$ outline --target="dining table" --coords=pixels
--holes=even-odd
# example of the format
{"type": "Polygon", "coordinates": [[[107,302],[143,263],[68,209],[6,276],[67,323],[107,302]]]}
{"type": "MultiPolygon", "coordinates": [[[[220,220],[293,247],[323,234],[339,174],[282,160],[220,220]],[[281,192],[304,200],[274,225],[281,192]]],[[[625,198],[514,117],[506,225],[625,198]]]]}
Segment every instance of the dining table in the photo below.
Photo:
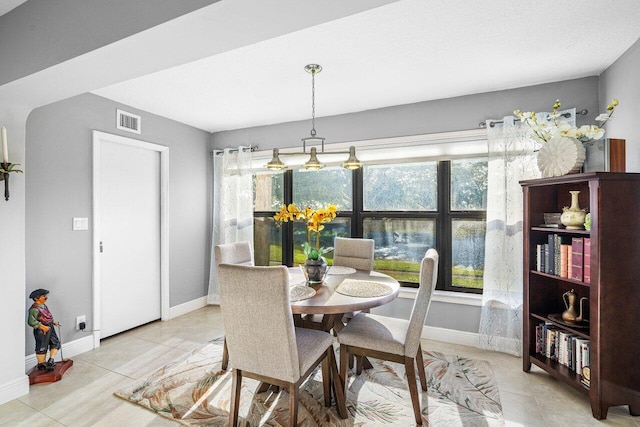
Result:
{"type": "MultiPolygon", "coordinates": [[[[352,312],[363,311],[389,303],[399,295],[400,283],[394,278],[381,272],[358,270],[348,267],[334,266],[329,268],[328,272],[321,283],[309,284],[300,268],[296,267],[289,268],[289,279],[292,290],[292,299],[290,303],[296,326],[305,327],[336,333],[344,327],[343,319],[344,315],[352,312]],[[301,299],[294,301],[295,288],[308,287],[307,297],[303,294],[301,299]]],[[[301,289],[301,294],[306,290],[301,289]]]]}

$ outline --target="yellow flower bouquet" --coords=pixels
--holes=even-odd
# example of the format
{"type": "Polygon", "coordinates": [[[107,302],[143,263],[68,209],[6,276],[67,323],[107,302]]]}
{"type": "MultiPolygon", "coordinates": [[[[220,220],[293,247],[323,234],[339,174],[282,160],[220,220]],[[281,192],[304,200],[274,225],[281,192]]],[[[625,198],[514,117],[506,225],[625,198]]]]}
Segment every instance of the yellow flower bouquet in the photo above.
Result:
{"type": "Polygon", "coordinates": [[[329,252],[333,249],[320,247],[320,231],[324,230],[324,225],[336,218],[337,214],[337,206],[330,204],[325,208],[315,209],[308,207],[301,209],[294,204],[283,205],[278,213],[273,217],[275,221],[282,223],[293,221],[303,221],[306,226],[307,236],[303,251],[309,260],[319,260],[325,253],[329,252]],[[312,235],[316,238],[313,247],[311,240],[312,235]]]}

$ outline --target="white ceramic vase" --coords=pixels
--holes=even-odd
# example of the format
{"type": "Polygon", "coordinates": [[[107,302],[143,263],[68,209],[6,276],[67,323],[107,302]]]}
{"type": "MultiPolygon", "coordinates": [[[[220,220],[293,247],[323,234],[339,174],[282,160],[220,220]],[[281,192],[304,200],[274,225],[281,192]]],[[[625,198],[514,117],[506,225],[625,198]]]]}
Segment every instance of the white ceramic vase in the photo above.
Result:
{"type": "Polygon", "coordinates": [[[586,214],[586,210],[579,207],[579,203],[578,196],[580,193],[580,191],[568,191],[571,195],[571,207],[563,207],[563,212],[561,216],[561,222],[568,229],[578,230],[583,229],[586,214]]]}
{"type": "Polygon", "coordinates": [[[586,150],[580,141],[576,139],[558,135],[556,135],[550,140],[543,144],[538,153],[537,162],[543,177],[549,177],[562,176],[567,174],[580,172],[583,164],[586,158],[586,150]]]}

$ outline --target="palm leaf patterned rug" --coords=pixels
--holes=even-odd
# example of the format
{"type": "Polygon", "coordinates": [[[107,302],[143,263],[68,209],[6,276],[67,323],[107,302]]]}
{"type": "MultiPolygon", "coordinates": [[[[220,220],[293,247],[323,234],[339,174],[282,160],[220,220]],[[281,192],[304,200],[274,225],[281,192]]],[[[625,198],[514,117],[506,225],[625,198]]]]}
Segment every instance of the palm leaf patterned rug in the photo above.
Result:
{"type": "MultiPolygon", "coordinates": [[[[231,372],[221,370],[222,346],[223,340],[219,339],[206,344],[185,357],[169,364],[156,371],[150,378],[131,388],[117,391],[115,395],[149,409],[165,417],[190,426],[227,426],[231,392],[231,372]]],[[[320,368],[303,384],[299,397],[298,424],[303,427],[324,426],[404,426],[415,425],[412,408],[403,365],[371,359],[374,368],[363,372],[361,376],[349,375],[347,397],[348,420],[340,420],[334,406],[325,408],[321,375],[320,368]]],[[[429,391],[422,392],[418,383],[420,394],[424,426],[504,426],[497,384],[487,362],[434,352],[423,351],[423,355],[429,391]]],[[[271,389],[263,393],[254,393],[259,382],[243,377],[240,416],[242,426],[279,426],[288,424],[288,395],[285,391],[275,392],[271,389]]]]}

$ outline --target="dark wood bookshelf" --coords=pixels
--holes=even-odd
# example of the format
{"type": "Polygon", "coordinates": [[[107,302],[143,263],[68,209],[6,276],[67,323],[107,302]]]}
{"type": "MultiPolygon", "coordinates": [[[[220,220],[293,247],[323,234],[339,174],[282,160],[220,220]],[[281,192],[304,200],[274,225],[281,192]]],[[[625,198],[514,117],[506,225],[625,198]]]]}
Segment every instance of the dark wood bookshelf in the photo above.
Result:
{"type": "Polygon", "coordinates": [[[524,199],[523,267],[524,271],[523,334],[523,370],[529,373],[532,364],[589,397],[593,416],[597,419],[605,419],[610,406],[628,405],[631,415],[640,416],[640,326],[637,307],[640,302],[640,223],[640,173],[591,172],[560,177],[521,181],[524,199]],[[536,270],[536,245],[544,243],[549,234],[556,234],[568,239],[572,237],[591,238],[591,283],[561,277],[536,270]],[[558,329],[590,340],[590,388],[582,384],[580,375],[557,361],[536,352],[536,326],[546,322],[558,329]],[[541,227],[544,213],[559,212],[572,201],[569,191],[579,190],[579,204],[591,214],[591,231],[541,227]],[[558,315],[565,310],[562,294],[573,289],[579,298],[588,297],[588,327],[576,327],[557,319],[550,319],[549,315],[558,315]]]}

